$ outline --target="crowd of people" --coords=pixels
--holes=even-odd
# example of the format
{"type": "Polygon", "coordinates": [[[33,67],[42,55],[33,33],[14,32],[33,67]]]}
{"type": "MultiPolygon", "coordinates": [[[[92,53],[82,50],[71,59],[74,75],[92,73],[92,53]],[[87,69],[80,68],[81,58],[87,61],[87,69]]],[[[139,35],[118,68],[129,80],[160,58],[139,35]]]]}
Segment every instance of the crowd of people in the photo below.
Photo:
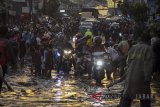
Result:
{"type": "MultiPolygon", "coordinates": [[[[90,51],[90,53],[103,51],[109,53],[111,58],[112,63],[113,70],[118,71],[117,68],[120,69],[119,77],[123,77],[125,74],[125,85],[124,89],[120,103],[120,107],[130,107],[132,101],[136,95],[143,95],[141,94],[150,95],[151,93],[150,86],[151,78],[154,72],[159,72],[159,66],[160,57],[159,59],[160,41],[160,32],[158,29],[157,31],[152,39],[148,28],[145,29],[142,34],[134,45],[130,42],[132,42],[129,35],[134,34],[134,30],[135,22],[127,22],[119,21],[119,26],[112,26],[112,24],[104,24],[104,22],[94,24],[92,31],[88,28],[84,35],[77,33],[79,28],[79,21],[78,17],[73,19],[64,19],[56,22],[59,23],[52,22],[50,26],[45,26],[40,23],[37,23],[35,28],[31,30],[31,26],[24,25],[14,26],[8,28],[5,26],[0,27],[0,64],[2,69],[0,69],[0,88],[1,90],[3,81],[7,85],[10,90],[12,90],[5,80],[4,77],[7,72],[8,64],[16,71],[19,64],[22,68],[24,64],[24,59],[31,57],[32,61],[31,73],[36,77],[51,78],[51,71],[57,67],[58,74],[62,66],[56,65],[57,63],[56,55],[55,50],[58,49],[62,50],[67,47],[70,47],[78,55],[79,52],[85,53],[90,51]],[[76,40],[75,51],[72,46],[70,42],[75,33],[76,35],[76,40]],[[103,36],[106,38],[103,45],[103,36]]],[[[150,99],[140,99],[142,107],[150,107],[150,99]]],[[[112,80],[111,73],[107,72],[107,76],[108,80],[112,80]]],[[[73,66],[78,63],[73,61],[73,66]]]]}

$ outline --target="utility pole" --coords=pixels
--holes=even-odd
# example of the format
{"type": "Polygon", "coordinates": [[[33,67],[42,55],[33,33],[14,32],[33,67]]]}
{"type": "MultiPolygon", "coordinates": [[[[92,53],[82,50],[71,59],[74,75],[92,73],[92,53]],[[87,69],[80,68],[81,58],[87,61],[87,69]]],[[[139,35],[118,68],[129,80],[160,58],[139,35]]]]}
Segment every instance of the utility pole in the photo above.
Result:
{"type": "Polygon", "coordinates": [[[33,11],[32,4],[32,0],[28,0],[29,4],[29,8],[30,18],[31,23],[32,21],[32,15],[33,11]]]}
{"type": "Polygon", "coordinates": [[[114,17],[116,14],[116,0],[112,0],[114,3],[114,17]]]}
{"type": "Polygon", "coordinates": [[[0,7],[2,11],[1,15],[2,14],[1,16],[2,20],[2,24],[5,25],[7,24],[8,18],[8,0],[4,0],[0,1],[0,7]]]}
{"type": "Polygon", "coordinates": [[[33,26],[34,26],[33,23],[34,25],[33,20],[33,0],[28,0],[29,4],[29,8],[30,18],[30,22],[32,30],[34,29],[33,26]]]}
{"type": "Polygon", "coordinates": [[[8,6],[9,2],[10,1],[6,0],[5,1],[6,5],[5,3],[6,15],[6,21],[5,23],[6,25],[9,17],[7,16],[9,16],[8,13],[9,15],[8,11],[9,13],[8,6]]]}

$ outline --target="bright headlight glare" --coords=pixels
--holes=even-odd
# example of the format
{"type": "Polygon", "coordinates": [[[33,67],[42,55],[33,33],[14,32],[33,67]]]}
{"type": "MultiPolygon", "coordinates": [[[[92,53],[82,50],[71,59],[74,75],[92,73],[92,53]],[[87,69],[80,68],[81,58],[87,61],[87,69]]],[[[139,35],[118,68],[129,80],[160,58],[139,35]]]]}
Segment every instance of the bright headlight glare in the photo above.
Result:
{"type": "Polygon", "coordinates": [[[120,38],[122,35],[122,33],[119,33],[120,38]]]}
{"type": "Polygon", "coordinates": [[[70,49],[69,51],[65,50],[64,51],[65,54],[70,54],[71,53],[70,49]]]}
{"type": "Polygon", "coordinates": [[[104,63],[100,60],[99,60],[95,63],[99,66],[102,66],[103,64],[104,63]]]}
{"type": "Polygon", "coordinates": [[[76,41],[76,37],[73,37],[73,42],[75,42],[76,41]]]}
{"type": "Polygon", "coordinates": [[[72,51],[68,51],[68,54],[72,53],[70,52],[72,51]]]}
{"type": "Polygon", "coordinates": [[[61,56],[62,55],[58,52],[57,51],[57,56],[61,56]]]}
{"type": "Polygon", "coordinates": [[[69,52],[66,50],[64,50],[64,53],[67,54],[69,52]]]}

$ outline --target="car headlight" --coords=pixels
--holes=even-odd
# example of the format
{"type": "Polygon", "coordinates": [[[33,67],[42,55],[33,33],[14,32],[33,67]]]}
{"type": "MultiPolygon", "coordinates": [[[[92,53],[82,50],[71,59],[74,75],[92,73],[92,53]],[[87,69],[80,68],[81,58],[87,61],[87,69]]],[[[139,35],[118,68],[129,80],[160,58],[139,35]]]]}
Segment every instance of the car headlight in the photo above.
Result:
{"type": "Polygon", "coordinates": [[[103,61],[102,60],[98,60],[96,63],[96,65],[101,66],[103,65],[103,61]]]}

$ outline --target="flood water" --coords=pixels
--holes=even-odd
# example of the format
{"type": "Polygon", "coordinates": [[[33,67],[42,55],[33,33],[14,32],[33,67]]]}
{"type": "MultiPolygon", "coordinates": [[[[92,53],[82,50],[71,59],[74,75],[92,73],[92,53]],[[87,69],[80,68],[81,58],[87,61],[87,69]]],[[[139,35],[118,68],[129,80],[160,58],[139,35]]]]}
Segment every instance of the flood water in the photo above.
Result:
{"type": "MultiPolygon", "coordinates": [[[[122,82],[108,89],[106,87],[109,83],[110,82],[105,79],[103,81],[103,86],[96,86],[94,80],[90,79],[87,79],[87,76],[76,78],[74,76],[72,71],[70,75],[66,75],[62,74],[58,76],[57,75],[56,71],[52,70],[52,79],[48,79],[38,78],[31,75],[29,66],[28,68],[26,65],[23,69],[19,70],[19,73],[13,73],[9,75],[6,76],[7,82],[11,85],[14,90],[14,92],[12,92],[8,91],[6,87],[4,85],[2,92],[0,96],[0,104],[1,106],[10,107],[116,107],[116,106],[119,102],[119,98],[117,97],[118,98],[109,99],[109,97],[105,99],[105,98],[94,97],[95,94],[100,93],[101,96],[102,94],[106,93],[116,93],[116,95],[120,95],[121,90],[123,90],[122,82]]],[[[158,83],[154,84],[152,84],[152,93],[156,95],[156,97],[155,101],[151,101],[153,102],[153,107],[160,107],[160,100],[158,96],[157,89],[158,83]]],[[[138,107],[139,102],[136,99],[133,103],[133,107],[138,107]]]]}

